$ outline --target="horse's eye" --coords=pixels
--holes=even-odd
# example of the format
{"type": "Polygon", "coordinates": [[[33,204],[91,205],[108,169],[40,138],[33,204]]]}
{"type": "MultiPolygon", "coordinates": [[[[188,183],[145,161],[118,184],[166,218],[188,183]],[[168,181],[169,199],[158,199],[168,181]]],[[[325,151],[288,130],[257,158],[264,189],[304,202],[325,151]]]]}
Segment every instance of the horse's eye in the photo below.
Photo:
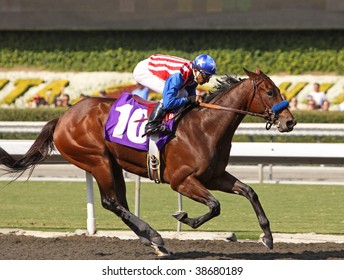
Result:
{"type": "Polygon", "coordinates": [[[272,97],[276,95],[275,94],[273,90],[270,90],[267,92],[268,96],[272,97]]]}

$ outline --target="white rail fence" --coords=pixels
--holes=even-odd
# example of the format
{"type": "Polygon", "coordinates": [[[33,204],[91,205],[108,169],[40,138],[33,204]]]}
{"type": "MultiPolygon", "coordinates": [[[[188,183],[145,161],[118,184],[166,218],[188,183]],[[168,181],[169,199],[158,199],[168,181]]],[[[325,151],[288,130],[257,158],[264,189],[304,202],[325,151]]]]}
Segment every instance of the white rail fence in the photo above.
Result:
{"type": "MultiPolygon", "coordinates": [[[[268,143],[250,142],[233,142],[232,147],[230,161],[231,164],[257,164],[262,166],[264,164],[333,164],[344,165],[344,144],[340,143],[276,143],[272,142],[268,143]]],[[[344,136],[344,124],[302,124],[291,133],[284,135],[293,135],[330,136],[344,136]]],[[[90,235],[96,233],[96,221],[94,209],[93,179],[91,174],[86,171],[87,209],[87,230],[90,235]]],[[[0,122],[0,132],[16,132],[21,133],[26,132],[39,133],[45,122],[22,122],[18,123],[8,122],[0,122]]],[[[16,156],[20,156],[26,153],[33,143],[33,140],[0,140],[0,146],[10,154],[16,156]]],[[[237,131],[237,134],[246,135],[261,135],[265,134],[269,136],[276,134],[272,131],[264,131],[264,124],[247,124],[243,123],[237,131]]],[[[58,152],[54,152],[43,164],[69,164],[58,152]]],[[[137,177],[136,182],[135,207],[135,214],[139,217],[140,201],[140,181],[137,177]]],[[[182,205],[181,197],[179,197],[178,206],[181,211],[182,205]]],[[[178,223],[177,230],[180,230],[180,223],[178,223]]],[[[277,131],[276,135],[281,135],[277,131]]]]}
{"type": "Polygon", "coordinates": [[[281,134],[280,132],[275,129],[268,130],[264,129],[264,124],[260,123],[241,123],[236,132],[235,135],[256,136],[267,136],[271,137],[280,136],[286,137],[305,136],[309,136],[320,137],[327,136],[344,137],[344,124],[340,123],[299,123],[295,126],[293,131],[289,133],[285,133],[281,134]]]}

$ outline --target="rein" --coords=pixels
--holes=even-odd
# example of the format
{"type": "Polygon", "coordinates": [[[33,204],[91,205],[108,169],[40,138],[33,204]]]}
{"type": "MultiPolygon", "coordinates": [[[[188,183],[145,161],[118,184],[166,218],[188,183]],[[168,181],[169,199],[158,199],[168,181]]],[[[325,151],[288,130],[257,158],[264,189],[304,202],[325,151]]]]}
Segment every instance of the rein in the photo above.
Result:
{"type": "Polygon", "coordinates": [[[237,113],[247,115],[258,117],[265,119],[267,118],[267,115],[265,114],[261,114],[248,111],[238,109],[227,107],[222,106],[213,104],[203,103],[203,102],[199,104],[199,106],[211,109],[214,109],[228,111],[237,113]]]}
{"type": "MultiPolygon", "coordinates": [[[[202,102],[198,105],[201,107],[212,109],[222,110],[227,111],[233,112],[241,114],[248,115],[256,117],[260,117],[266,121],[266,130],[269,130],[278,118],[278,114],[284,109],[286,108],[285,104],[280,104],[282,105],[275,107],[279,109],[275,110],[274,108],[275,106],[272,108],[266,104],[259,91],[258,94],[261,102],[264,104],[265,108],[265,114],[255,113],[248,110],[243,110],[227,107],[222,106],[214,104],[204,103],[202,102]]],[[[250,104],[248,108],[249,109],[252,103],[258,87],[267,77],[264,77],[264,78],[257,82],[252,80],[253,84],[253,91],[252,98],[250,104]]],[[[279,103],[283,103],[283,100],[282,102],[279,103]]]]}

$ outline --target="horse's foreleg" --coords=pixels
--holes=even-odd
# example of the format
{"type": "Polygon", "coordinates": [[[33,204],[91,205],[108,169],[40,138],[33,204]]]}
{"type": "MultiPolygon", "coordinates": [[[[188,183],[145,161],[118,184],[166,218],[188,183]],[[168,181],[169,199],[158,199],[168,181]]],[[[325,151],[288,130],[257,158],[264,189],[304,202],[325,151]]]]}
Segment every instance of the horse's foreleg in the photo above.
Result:
{"type": "Polygon", "coordinates": [[[208,206],[210,210],[209,212],[197,218],[189,218],[187,213],[183,212],[177,212],[171,215],[181,222],[187,224],[193,228],[197,228],[206,222],[220,214],[220,204],[210,193],[198,180],[193,177],[189,176],[184,182],[176,187],[172,186],[173,189],[181,194],[190,198],[196,201],[204,204],[208,206]]]}
{"type": "Polygon", "coordinates": [[[274,248],[273,247],[273,239],[272,234],[270,228],[270,223],[266,215],[255,191],[249,186],[245,184],[238,180],[234,185],[233,188],[233,192],[244,196],[248,199],[253,207],[254,210],[258,219],[260,226],[264,232],[264,236],[262,236],[262,241],[265,246],[270,249],[274,248]]]}
{"type": "Polygon", "coordinates": [[[238,194],[243,196],[247,198],[250,202],[255,212],[259,222],[260,226],[264,232],[264,236],[262,238],[262,242],[267,248],[272,249],[273,247],[273,239],[272,234],[270,228],[270,224],[256,193],[251,187],[245,184],[230,174],[226,172],[224,175],[209,183],[209,189],[219,190],[225,192],[238,194]]]}

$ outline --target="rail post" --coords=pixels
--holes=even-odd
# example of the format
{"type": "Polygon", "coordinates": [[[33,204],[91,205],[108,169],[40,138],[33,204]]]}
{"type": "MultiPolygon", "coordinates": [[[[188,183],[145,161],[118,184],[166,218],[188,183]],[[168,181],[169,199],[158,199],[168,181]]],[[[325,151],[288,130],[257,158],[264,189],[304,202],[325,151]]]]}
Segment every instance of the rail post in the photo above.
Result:
{"type": "Polygon", "coordinates": [[[94,196],[93,181],[93,177],[90,172],[86,172],[86,181],[87,201],[87,232],[91,235],[95,234],[96,230],[96,222],[94,204],[94,196]]]}

